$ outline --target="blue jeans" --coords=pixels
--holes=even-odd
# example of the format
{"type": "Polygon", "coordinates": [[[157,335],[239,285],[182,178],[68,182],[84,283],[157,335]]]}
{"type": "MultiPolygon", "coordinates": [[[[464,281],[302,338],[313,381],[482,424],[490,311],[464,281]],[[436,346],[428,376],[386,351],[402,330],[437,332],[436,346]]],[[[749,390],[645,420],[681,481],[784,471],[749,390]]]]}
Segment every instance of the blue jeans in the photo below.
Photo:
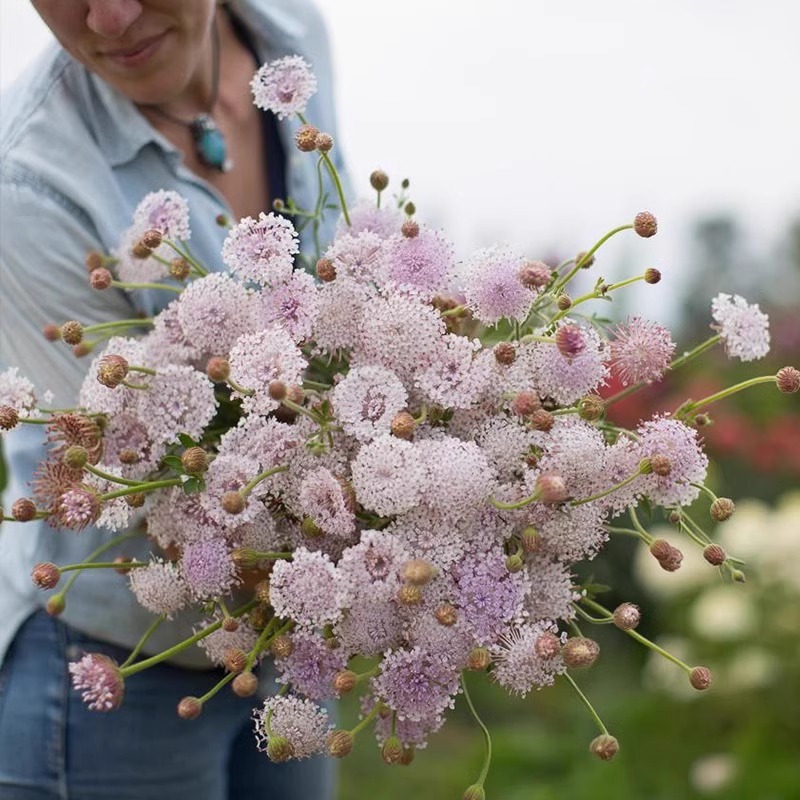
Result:
{"type": "Polygon", "coordinates": [[[66,665],[86,651],[107,653],[121,663],[128,652],[89,638],[40,611],[29,618],[17,634],[0,672],[0,799],[5,800],[254,800],[333,800],[336,771],[331,759],[318,758],[276,765],[256,749],[250,717],[252,708],[260,702],[257,697],[239,698],[226,688],[209,702],[198,719],[188,722],[177,717],[176,705],[184,695],[202,696],[223,674],[217,671],[197,672],[162,664],[132,676],[126,683],[125,703],[116,712],[100,713],[88,710],[71,685],[66,665]]]}

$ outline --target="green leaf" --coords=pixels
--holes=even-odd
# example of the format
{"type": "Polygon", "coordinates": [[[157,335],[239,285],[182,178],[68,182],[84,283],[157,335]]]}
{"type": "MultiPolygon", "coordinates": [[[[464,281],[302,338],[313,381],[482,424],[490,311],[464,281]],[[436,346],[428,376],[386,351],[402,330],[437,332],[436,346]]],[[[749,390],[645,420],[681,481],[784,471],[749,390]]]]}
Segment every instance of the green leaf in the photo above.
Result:
{"type": "Polygon", "coordinates": [[[167,455],[162,459],[163,463],[172,469],[180,473],[184,472],[182,461],[180,457],[173,455],[167,455]]]}
{"type": "Polygon", "coordinates": [[[187,449],[191,447],[196,446],[196,442],[190,437],[186,434],[182,433],[178,435],[179,442],[187,449]]]}
{"type": "Polygon", "coordinates": [[[201,492],[205,487],[205,482],[201,479],[193,476],[183,483],[182,487],[185,494],[189,495],[201,492]]]}

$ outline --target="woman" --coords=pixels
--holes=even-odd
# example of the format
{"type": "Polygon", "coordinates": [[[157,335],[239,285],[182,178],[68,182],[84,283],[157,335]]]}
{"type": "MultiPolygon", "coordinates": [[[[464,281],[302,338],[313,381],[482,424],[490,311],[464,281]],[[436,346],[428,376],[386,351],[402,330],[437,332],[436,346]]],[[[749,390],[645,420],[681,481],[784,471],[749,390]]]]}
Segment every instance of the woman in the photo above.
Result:
{"type": "MultiPolygon", "coordinates": [[[[293,148],[294,123],[280,122],[254,108],[247,84],[260,63],[297,52],[312,63],[320,88],[308,105],[308,116],[323,130],[335,135],[328,45],[318,12],[304,0],[243,0],[222,5],[212,0],[33,0],[33,5],[60,43],[3,96],[0,175],[2,315],[0,370],[16,365],[41,390],[53,391],[52,407],[73,406],[86,366],[63,343],[47,344],[40,333],[44,324],[74,319],[90,324],[157,312],[173,295],[148,290],[131,293],[90,290],[83,261],[89,250],[112,251],[144,194],[170,188],[187,198],[192,213],[192,252],[214,270],[226,230],[215,222],[220,214],[232,219],[270,209],[274,198],[292,196],[302,208],[314,205],[317,187],[313,160],[293,148]],[[212,130],[213,148],[198,134],[212,130]]],[[[79,563],[109,536],[91,528],[77,535],[35,523],[2,523],[0,546],[0,796],[9,800],[109,798],[221,800],[225,798],[327,798],[333,793],[330,766],[323,760],[274,766],[254,747],[249,714],[259,700],[221,692],[193,723],[178,719],[174,705],[185,695],[203,695],[218,679],[199,650],[185,650],[173,663],[142,672],[128,682],[126,703],[111,716],[87,711],[69,684],[66,664],[88,649],[123,660],[153,619],[133,601],[124,579],[110,570],[87,570],[70,591],[64,611],[57,619],[42,611],[48,595],[32,585],[29,575],[35,562],[79,563]]],[[[42,453],[43,437],[37,426],[26,426],[4,438],[10,477],[5,503],[30,493],[26,486],[42,453]]],[[[158,652],[191,634],[190,618],[163,625],[148,642],[147,652],[158,652]]],[[[147,542],[129,546],[126,555],[146,557],[147,542]]]]}

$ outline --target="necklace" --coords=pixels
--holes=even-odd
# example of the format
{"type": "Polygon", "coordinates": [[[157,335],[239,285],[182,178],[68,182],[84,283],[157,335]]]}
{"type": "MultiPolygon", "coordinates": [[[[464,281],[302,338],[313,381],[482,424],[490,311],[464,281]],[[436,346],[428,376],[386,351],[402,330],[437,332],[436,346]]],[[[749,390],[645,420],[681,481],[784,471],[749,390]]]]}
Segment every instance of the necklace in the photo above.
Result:
{"type": "Polygon", "coordinates": [[[209,110],[188,121],[175,116],[154,105],[145,106],[160,116],[174,123],[187,127],[191,131],[197,156],[202,163],[221,172],[229,172],[233,165],[227,154],[227,145],[224,136],[213,118],[212,113],[217,100],[219,82],[220,60],[220,43],[217,25],[215,18],[212,30],[212,57],[213,61],[211,94],[209,110]]]}

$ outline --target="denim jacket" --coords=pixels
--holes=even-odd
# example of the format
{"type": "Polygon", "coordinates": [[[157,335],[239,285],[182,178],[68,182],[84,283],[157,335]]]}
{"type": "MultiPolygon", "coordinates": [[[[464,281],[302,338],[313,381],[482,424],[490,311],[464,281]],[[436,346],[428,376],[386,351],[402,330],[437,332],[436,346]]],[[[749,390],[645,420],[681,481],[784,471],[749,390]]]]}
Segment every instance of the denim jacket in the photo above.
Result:
{"type": "MultiPolygon", "coordinates": [[[[88,363],[75,358],[66,344],[45,342],[41,332],[45,323],[75,319],[91,324],[158,312],[174,295],[146,290],[130,293],[115,289],[98,292],[89,288],[84,260],[89,250],[111,251],[131,222],[133,211],[145,194],[158,189],[175,189],[188,200],[191,213],[191,249],[210,269],[221,269],[220,251],[226,232],[214,220],[221,213],[233,216],[221,194],[182,165],[182,154],[150,125],[131,102],[54,45],[21,79],[0,95],[0,371],[12,365],[34,382],[38,392],[53,391],[53,407],[73,407],[88,363]]],[[[3,523],[0,529],[0,663],[20,624],[50,596],[31,584],[31,569],[36,562],[79,563],[113,534],[91,528],[80,533],[53,529],[44,522],[3,523]]],[[[247,28],[262,62],[295,52],[306,57],[320,84],[307,109],[307,118],[336,138],[329,46],[322,18],[309,0],[234,0],[230,7],[247,28]]],[[[137,604],[123,577],[111,570],[86,570],[67,594],[63,620],[93,637],[124,646],[133,646],[154,618],[137,604]]],[[[43,453],[43,426],[21,425],[3,437],[10,478],[3,497],[7,509],[16,498],[30,495],[28,484],[43,453]]],[[[297,121],[278,122],[285,153],[288,194],[303,208],[314,207],[318,188],[314,156],[297,151],[292,141],[297,121]]],[[[144,649],[154,653],[188,636],[197,619],[188,614],[160,627],[144,649]]],[[[209,666],[202,652],[191,647],[173,660],[185,666],[209,666]]],[[[134,539],[126,544],[124,553],[145,559],[149,544],[134,539]]],[[[328,217],[321,241],[330,240],[335,219],[328,217]]],[[[331,154],[342,168],[337,146],[331,154]]]]}

